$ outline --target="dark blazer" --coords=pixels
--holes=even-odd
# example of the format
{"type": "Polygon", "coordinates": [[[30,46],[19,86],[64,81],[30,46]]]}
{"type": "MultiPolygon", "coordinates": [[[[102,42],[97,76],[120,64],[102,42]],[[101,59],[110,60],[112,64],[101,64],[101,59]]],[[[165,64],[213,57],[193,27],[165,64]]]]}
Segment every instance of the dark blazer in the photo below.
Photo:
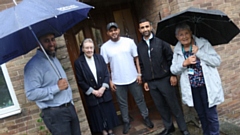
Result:
{"type": "Polygon", "coordinates": [[[82,55],[75,61],[74,65],[77,77],[77,80],[78,84],[83,91],[85,95],[86,103],[87,101],[88,106],[94,106],[98,104],[99,103],[106,102],[112,100],[112,97],[110,89],[106,89],[102,97],[96,97],[91,93],[90,95],[86,95],[85,93],[91,86],[94,90],[98,90],[101,87],[103,83],[109,84],[109,75],[108,71],[107,66],[102,56],[98,54],[94,54],[93,56],[94,58],[97,74],[97,82],[96,82],[92,73],[86,61],[86,59],[84,55],[82,55]]]}

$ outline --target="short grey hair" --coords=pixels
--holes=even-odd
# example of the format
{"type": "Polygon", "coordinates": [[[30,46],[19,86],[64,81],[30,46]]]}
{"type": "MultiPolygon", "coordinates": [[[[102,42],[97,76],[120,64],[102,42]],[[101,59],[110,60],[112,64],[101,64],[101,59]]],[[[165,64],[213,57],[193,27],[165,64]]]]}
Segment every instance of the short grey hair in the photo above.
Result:
{"type": "Polygon", "coordinates": [[[91,38],[88,38],[84,39],[82,43],[82,47],[83,47],[85,43],[93,43],[94,44],[93,40],[91,38]]]}
{"type": "Polygon", "coordinates": [[[177,35],[180,30],[187,30],[191,31],[191,29],[189,25],[185,23],[181,23],[177,25],[175,31],[175,35],[177,35]]]}

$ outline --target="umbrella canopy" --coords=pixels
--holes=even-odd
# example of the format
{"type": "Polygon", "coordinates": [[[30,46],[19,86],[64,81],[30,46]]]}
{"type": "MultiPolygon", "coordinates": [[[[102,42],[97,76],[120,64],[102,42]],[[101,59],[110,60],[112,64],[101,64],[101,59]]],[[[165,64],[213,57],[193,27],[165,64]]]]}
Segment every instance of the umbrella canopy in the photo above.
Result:
{"type": "Polygon", "coordinates": [[[231,21],[227,15],[222,12],[218,10],[207,10],[194,8],[190,7],[190,8],[176,14],[171,15],[164,18],[158,23],[157,29],[156,36],[172,45],[176,45],[177,41],[176,37],[175,36],[175,29],[177,24],[180,23],[185,23],[189,25],[194,35],[198,37],[203,37],[209,40],[209,41],[212,45],[225,44],[231,41],[239,32],[239,28],[231,21]]]}
{"type": "Polygon", "coordinates": [[[0,29],[0,65],[10,60],[19,56],[27,53],[38,46],[38,42],[34,33],[38,33],[45,30],[54,31],[56,37],[61,35],[74,25],[78,23],[82,20],[86,18],[89,11],[93,7],[83,3],[73,0],[23,0],[21,3],[11,8],[4,10],[0,14],[0,18],[1,22],[0,29]]]}

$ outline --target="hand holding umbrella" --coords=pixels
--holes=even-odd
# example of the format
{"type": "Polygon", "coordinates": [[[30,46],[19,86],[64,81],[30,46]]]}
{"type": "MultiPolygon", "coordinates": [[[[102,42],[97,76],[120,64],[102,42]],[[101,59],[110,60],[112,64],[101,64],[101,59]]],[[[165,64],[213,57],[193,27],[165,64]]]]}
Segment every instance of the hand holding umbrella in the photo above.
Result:
{"type": "Polygon", "coordinates": [[[66,90],[68,87],[68,83],[66,79],[64,77],[62,80],[61,78],[58,82],[58,86],[60,90],[66,90]]]}

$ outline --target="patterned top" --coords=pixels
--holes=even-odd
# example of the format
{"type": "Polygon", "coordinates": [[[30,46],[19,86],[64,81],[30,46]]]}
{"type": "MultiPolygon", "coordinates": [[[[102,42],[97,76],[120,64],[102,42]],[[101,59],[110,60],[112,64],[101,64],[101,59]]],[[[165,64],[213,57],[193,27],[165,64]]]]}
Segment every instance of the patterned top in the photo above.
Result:
{"type": "MultiPolygon", "coordinates": [[[[196,63],[197,64],[193,64],[189,66],[188,67],[188,68],[192,68],[194,70],[194,74],[193,75],[189,74],[187,75],[189,75],[189,79],[190,81],[191,87],[195,87],[193,88],[204,86],[205,84],[204,78],[201,65],[200,64],[200,59],[197,58],[196,63]]],[[[185,51],[184,53],[184,57],[187,58],[192,55],[194,54],[188,51],[185,51]]]]}

